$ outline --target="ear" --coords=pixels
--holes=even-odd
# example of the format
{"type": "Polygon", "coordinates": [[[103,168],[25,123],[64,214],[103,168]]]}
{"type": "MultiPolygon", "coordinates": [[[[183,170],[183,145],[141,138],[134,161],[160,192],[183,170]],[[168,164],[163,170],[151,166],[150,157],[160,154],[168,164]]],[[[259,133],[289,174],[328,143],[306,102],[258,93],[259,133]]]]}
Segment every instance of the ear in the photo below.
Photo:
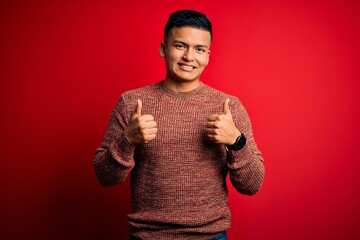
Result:
{"type": "Polygon", "coordinates": [[[207,59],[206,65],[208,65],[211,51],[209,50],[207,54],[208,54],[207,59]]]}
{"type": "Polygon", "coordinates": [[[162,42],[160,44],[160,56],[164,58],[165,58],[165,44],[166,43],[162,42]]]}

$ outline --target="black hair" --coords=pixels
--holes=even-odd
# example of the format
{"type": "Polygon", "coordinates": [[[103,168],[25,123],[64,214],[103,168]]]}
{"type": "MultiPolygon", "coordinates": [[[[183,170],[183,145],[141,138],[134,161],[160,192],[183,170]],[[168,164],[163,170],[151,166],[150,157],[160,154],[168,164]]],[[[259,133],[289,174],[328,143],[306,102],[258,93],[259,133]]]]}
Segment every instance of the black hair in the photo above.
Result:
{"type": "Polygon", "coordinates": [[[212,26],[210,21],[207,16],[199,12],[192,10],[180,10],[171,14],[166,24],[164,32],[164,40],[168,37],[174,27],[193,27],[199,29],[209,31],[210,35],[212,41],[212,26]]]}

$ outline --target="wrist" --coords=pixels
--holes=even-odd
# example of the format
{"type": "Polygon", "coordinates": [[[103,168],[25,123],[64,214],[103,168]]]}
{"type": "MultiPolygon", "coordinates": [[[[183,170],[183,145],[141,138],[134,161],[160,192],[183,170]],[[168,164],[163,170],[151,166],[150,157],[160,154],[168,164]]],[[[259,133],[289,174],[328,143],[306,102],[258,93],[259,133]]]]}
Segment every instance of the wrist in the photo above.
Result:
{"type": "Polygon", "coordinates": [[[118,146],[119,150],[124,154],[130,155],[134,151],[135,145],[132,144],[125,135],[123,132],[115,142],[116,146],[118,146]]]}
{"type": "Polygon", "coordinates": [[[225,145],[226,149],[229,150],[237,151],[242,149],[244,148],[246,144],[246,140],[247,140],[244,134],[242,132],[236,139],[234,143],[230,145],[225,145]]]}
{"type": "Polygon", "coordinates": [[[130,144],[131,145],[135,145],[133,146],[137,145],[134,143],[134,139],[129,136],[130,135],[131,135],[131,131],[129,134],[129,130],[127,128],[124,132],[124,135],[123,135],[126,142],[130,144]]]}
{"type": "Polygon", "coordinates": [[[236,129],[236,131],[232,137],[230,143],[226,144],[227,145],[231,145],[235,144],[238,138],[241,134],[241,132],[240,131],[236,129]]]}

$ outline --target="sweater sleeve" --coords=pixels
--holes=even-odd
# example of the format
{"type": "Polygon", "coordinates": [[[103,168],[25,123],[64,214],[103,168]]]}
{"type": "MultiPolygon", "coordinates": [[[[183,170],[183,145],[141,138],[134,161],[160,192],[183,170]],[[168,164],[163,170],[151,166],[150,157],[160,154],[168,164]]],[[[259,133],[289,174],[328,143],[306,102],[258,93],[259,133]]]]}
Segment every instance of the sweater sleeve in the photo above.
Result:
{"type": "Polygon", "coordinates": [[[122,95],[111,114],[107,129],[100,147],[96,150],[93,163],[96,176],[100,184],[104,186],[110,186],[125,181],[128,174],[135,165],[134,156],[134,152],[135,146],[128,142],[124,134],[124,132],[129,122],[129,118],[126,109],[125,100],[122,95]]]}
{"type": "Polygon", "coordinates": [[[245,109],[238,99],[233,99],[235,100],[230,101],[231,112],[232,112],[235,124],[239,131],[244,134],[247,140],[244,148],[238,151],[229,151],[227,154],[228,165],[230,177],[230,181],[237,191],[243,194],[249,195],[253,195],[258,192],[262,184],[264,176],[265,170],[261,153],[258,149],[254,139],[250,120],[248,115],[245,109]]]}

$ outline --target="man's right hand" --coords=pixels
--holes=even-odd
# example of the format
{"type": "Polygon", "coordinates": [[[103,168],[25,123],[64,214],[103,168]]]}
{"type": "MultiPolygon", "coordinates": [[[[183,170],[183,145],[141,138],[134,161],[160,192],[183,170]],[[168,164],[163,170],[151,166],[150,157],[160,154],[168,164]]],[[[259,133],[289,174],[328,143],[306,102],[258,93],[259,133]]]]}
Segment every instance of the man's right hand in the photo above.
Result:
{"type": "Polygon", "coordinates": [[[151,140],[152,140],[156,137],[157,133],[157,124],[154,119],[155,118],[151,115],[141,115],[142,105],[142,101],[138,99],[137,104],[135,111],[132,116],[129,125],[126,129],[125,131],[125,135],[127,139],[131,144],[136,145],[146,143],[151,140]]]}

